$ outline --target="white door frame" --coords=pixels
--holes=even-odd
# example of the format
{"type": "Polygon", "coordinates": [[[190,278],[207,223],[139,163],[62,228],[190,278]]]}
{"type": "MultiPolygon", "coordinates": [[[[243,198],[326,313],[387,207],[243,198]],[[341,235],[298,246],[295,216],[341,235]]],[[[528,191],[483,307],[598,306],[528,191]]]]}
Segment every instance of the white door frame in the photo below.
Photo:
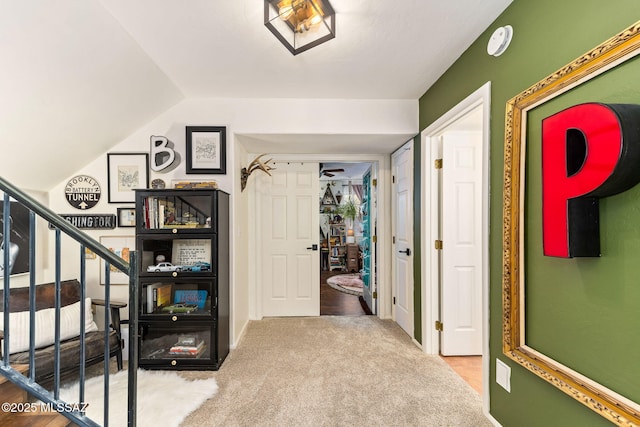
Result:
{"type": "MultiPolygon", "coordinates": [[[[354,154],[272,154],[273,162],[303,162],[307,161],[320,162],[370,162],[375,164],[373,170],[377,170],[377,177],[372,170],[372,177],[378,180],[376,188],[371,190],[377,192],[377,272],[376,277],[378,317],[385,319],[391,318],[391,267],[391,180],[390,155],[354,154]]],[[[251,176],[247,184],[249,210],[254,213],[255,217],[249,216],[248,242],[249,252],[247,258],[247,262],[249,270],[249,320],[259,320],[263,318],[263,313],[261,297],[262,291],[260,276],[262,270],[259,247],[260,223],[259,219],[261,210],[257,191],[251,176]]],[[[247,158],[253,158],[256,154],[248,153],[247,158]]]]}
{"type": "Polygon", "coordinates": [[[422,204],[421,208],[422,224],[428,224],[424,231],[421,244],[422,254],[422,271],[421,275],[423,351],[429,354],[439,354],[439,333],[434,326],[439,317],[438,253],[434,249],[433,243],[438,237],[437,215],[431,215],[438,210],[437,175],[433,166],[434,162],[437,157],[437,136],[457,120],[479,106],[483,106],[482,145],[482,229],[483,249],[482,264],[483,268],[482,287],[483,331],[483,402],[484,409],[488,412],[489,398],[489,251],[489,170],[490,136],[490,105],[491,83],[487,82],[421,132],[422,153],[421,158],[422,204]]]}

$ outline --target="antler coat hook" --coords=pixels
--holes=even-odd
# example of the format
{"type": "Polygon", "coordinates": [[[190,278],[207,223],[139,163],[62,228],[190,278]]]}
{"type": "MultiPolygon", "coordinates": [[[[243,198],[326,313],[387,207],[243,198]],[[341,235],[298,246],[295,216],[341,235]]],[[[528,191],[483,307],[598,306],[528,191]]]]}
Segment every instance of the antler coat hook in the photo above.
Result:
{"type": "Polygon", "coordinates": [[[267,154],[265,153],[255,158],[249,165],[248,167],[241,169],[241,192],[245,189],[247,182],[248,178],[254,170],[261,170],[271,176],[270,170],[274,170],[275,168],[268,164],[274,159],[269,159],[263,162],[260,159],[267,154]]]}

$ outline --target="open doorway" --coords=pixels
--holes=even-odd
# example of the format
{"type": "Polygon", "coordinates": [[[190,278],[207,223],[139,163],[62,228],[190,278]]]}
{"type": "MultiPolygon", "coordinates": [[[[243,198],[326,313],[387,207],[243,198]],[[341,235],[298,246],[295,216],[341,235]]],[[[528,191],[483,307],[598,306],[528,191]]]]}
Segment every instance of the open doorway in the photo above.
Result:
{"type": "Polygon", "coordinates": [[[262,173],[251,177],[252,185],[248,187],[249,205],[253,221],[249,221],[248,258],[256,261],[249,264],[249,293],[254,297],[250,299],[249,314],[256,319],[277,316],[320,316],[320,266],[319,199],[323,193],[320,188],[319,164],[329,158],[337,162],[370,163],[372,167],[369,181],[371,186],[371,239],[369,260],[371,267],[369,286],[365,288],[365,298],[373,314],[385,318],[391,317],[391,272],[389,259],[391,255],[390,216],[390,156],[386,155],[315,155],[302,154],[298,155],[274,155],[275,169],[270,176],[262,173]],[[294,237],[300,234],[299,226],[304,226],[303,242],[273,242],[277,238],[286,236],[294,237]],[[303,209],[304,212],[283,215],[285,204],[288,210],[290,198],[294,209],[303,209]],[[292,221],[290,215],[301,217],[300,213],[310,220],[303,224],[292,221]],[[291,249],[291,263],[280,255],[291,249]],[[299,264],[304,260],[312,264],[306,267],[299,264]],[[306,308],[306,301],[314,301],[306,308]],[[296,170],[305,167],[304,171],[296,170]]]}
{"type": "Polygon", "coordinates": [[[354,316],[372,314],[371,309],[364,298],[365,292],[372,284],[372,253],[371,249],[373,232],[371,221],[371,198],[370,177],[373,164],[369,162],[334,162],[320,164],[319,178],[320,182],[319,240],[321,249],[320,260],[320,315],[333,315],[354,316]]]}
{"type": "Polygon", "coordinates": [[[489,271],[488,267],[489,163],[489,137],[490,83],[487,83],[445,114],[422,132],[423,149],[422,154],[422,218],[425,225],[422,246],[423,349],[426,353],[443,355],[448,363],[477,390],[482,390],[484,408],[488,411],[488,382],[489,378],[488,321],[489,271]]]}

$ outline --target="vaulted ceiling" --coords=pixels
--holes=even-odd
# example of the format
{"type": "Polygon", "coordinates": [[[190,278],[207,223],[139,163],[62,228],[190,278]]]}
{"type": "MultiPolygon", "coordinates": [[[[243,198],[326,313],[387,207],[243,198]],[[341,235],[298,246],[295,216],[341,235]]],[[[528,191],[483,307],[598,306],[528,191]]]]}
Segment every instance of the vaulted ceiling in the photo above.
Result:
{"type": "Polygon", "coordinates": [[[160,0],[0,0],[0,143],[4,162],[18,162],[33,171],[52,169],[52,158],[58,162],[49,177],[55,181],[80,168],[164,111],[186,98],[277,98],[418,99],[512,1],[508,0],[395,0],[330,0],[336,12],[337,37],[294,58],[263,25],[263,2],[259,0],[194,0],[182,1],[160,0]]]}

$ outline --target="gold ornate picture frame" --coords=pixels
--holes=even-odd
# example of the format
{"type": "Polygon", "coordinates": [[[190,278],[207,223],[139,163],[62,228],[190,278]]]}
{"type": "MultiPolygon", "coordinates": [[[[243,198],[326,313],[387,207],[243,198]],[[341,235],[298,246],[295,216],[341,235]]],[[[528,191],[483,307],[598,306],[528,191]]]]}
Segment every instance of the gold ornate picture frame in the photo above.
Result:
{"type": "Polygon", "coordinates": [[[524,244],[525,228],[525,183],[527,112],[631,59],[640,53],[640,21],[633,25],[524,91],[508,101],[506,107],[504,161],[503,206],[503,289],[502,293],[503,307],[503,354],[614,423],[621,425],[640,425],[640,404],[623,397],[614,391],[579,373],[526,344],[525,337],[525,248],[524,244]]]}

